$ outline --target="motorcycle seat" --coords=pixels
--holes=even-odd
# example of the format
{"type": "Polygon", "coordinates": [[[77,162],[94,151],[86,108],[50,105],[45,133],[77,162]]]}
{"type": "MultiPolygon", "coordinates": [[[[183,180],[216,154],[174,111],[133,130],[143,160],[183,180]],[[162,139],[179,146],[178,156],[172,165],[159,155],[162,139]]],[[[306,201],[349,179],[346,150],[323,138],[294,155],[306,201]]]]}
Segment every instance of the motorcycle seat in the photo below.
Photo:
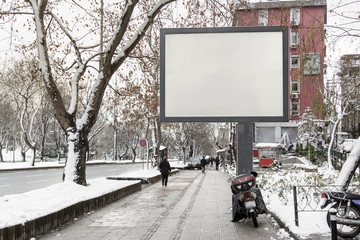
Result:
{"type": "Polygon", "coordinates": [[[360,195],[358,194],[354,194],[346,192],[345,191],[346,198],[353,200],[360,199],[360,195]]]}

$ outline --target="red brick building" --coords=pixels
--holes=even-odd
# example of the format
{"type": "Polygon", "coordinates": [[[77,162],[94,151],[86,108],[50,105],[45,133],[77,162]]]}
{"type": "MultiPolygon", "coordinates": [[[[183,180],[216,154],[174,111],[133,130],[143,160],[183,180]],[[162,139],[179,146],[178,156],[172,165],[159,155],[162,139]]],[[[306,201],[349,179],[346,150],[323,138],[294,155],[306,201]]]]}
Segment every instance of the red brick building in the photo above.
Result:
{"type": "Polygon", "coordinates": [[[238,2],[235,9],[233,26],[289,26],[289,37],[289,82],[290,90],[289,94],[290,118],[290,123],[256,123],[255,138],[256,142],[279,142],[283,133],[287,131],[292,141],[296,141],[297,131],[297,121],[306,108],[310,107],[317,116],[322,116],[322,108],[323,100],[318,88],[323,89],[324,63],[325,50],[324,37],[325,33],[324,26],[326,23],[326,13],[327,9],[326,0],[309,0],[305,1],[282,1],[260,2],[238,2]]]}

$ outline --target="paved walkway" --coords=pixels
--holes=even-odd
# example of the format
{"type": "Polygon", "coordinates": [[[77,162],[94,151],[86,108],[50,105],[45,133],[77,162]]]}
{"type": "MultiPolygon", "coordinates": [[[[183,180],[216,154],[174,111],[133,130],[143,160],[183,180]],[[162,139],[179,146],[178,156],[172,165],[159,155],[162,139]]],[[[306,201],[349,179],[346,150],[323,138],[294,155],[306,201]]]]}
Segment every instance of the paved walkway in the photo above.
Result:
{"type": "Polygon", "coordinates": [[[227,181],[228,175],[214,170],[207,170],[205,174],[194,170],[192,171],[184,171],[169,177],[168,187],[163,187],[160,182],[145,187],[140,191],[124,198],[103,208],[89,214],[47,234],[36,238],[37,239],[112,239],[141,239],[145,240],[152,239],[169,239],[192,240],[197,239],[216,240],[220,239],[231,240],[245,239],[268,240],[282,239],[274,225],[264,214],[258,217],[259,227],[255,229],[251,221],[231,223],[231,190],[227,181]]]}

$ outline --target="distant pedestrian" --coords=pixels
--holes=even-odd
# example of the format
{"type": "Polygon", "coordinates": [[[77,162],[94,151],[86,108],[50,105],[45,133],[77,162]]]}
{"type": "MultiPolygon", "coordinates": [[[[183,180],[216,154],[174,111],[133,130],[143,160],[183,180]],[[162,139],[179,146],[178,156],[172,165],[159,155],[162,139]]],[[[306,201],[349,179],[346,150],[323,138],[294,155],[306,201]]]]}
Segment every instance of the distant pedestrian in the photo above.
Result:
{"type": "Polygon", "coordinates": [[[207,163],[205,157],[203,156],[200,163],[201,163],[201,166],[202,174],[206,173],[205,172],[205,167],[207,163]]]}
{"type": "Polygon", "coordinates": [[[218,155],[215,160],[216,168],[217,171],[219,166],[220,161],[218,155]]]}
{"type": "Polygon", "coordinates": [[[162,177],[162,184],[163,186],[167,186],[169,172],[171,172],[171,168],[169,163],[167,159],[167,156],[165,156],[161,162],[159,166],[162,177]]]}

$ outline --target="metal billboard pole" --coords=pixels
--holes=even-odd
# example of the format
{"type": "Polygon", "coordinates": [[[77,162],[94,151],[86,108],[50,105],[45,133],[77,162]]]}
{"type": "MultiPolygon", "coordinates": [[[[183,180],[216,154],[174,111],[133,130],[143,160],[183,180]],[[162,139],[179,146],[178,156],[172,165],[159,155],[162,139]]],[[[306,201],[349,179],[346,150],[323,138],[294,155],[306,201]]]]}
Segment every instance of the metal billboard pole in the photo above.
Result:
{"type": "Polygon", "coordinates": [[[238,123],[237,126],[237,164],[236,175],[239,175],[245,173],[251,173],[253,169],[253,156],[252,152],[253,136],[253,130],[252,123],[238,123]]]}

